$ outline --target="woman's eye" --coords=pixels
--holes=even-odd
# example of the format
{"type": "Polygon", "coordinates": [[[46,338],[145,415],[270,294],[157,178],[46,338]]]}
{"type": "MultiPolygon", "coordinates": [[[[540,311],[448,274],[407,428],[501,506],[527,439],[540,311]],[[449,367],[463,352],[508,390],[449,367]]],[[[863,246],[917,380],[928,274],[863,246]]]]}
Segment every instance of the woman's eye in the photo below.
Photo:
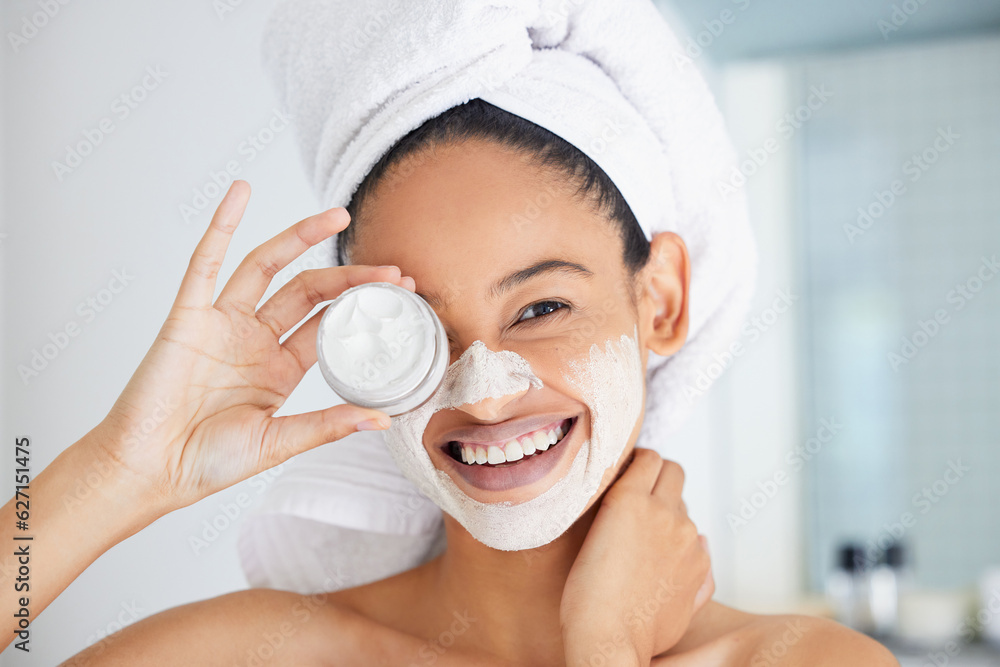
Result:
{"type": "Polygon", "coordinates": [[[520,322],[537,318],[567,307],[564,303],[556,301],[542,301],[529,306],[523,311],[521,317],[517,320],[520,322]]]}

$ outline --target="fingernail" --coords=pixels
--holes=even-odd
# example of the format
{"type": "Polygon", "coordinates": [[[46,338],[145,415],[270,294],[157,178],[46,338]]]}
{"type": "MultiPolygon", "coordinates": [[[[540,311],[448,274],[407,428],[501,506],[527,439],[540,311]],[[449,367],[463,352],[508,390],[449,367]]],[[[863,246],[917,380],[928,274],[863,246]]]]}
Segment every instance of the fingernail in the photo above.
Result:
{"type": "Polygon", "coordinates": [[[378,419],[368,419],[370,420],[365,420],[356,424],[356,431],[375,430],[384,430],[388,428],[388,425],[378,419]]]}

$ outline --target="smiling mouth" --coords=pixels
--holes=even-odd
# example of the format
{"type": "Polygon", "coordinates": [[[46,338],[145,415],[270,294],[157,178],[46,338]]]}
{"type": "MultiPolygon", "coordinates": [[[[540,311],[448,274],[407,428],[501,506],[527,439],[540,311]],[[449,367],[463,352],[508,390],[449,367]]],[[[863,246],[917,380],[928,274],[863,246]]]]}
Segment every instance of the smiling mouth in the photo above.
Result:
{"type": "Polygon", "coordinates": [[[543,455],[550,449],[559,445],[571,429],[577,418],[573,417],[553,423],[502,443],[464,443],[457,441],[449,441],[444,448],[446,453],[455,460],[467,466],[478,466],[504,468],[515,466],[526,460],[536,458],[543,455]]]}

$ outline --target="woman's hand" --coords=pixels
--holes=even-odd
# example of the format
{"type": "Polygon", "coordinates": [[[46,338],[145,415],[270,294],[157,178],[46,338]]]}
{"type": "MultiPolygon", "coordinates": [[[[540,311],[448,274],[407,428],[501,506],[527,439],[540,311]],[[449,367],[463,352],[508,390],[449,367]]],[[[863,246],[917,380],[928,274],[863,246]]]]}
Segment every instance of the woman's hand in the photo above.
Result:
{"type": "Polygon", "coordinates": [[[161,514],[182,507],[279,464],[296,454],[343,437],[356,430],[386,428],[390,418],[382,412],[344,404],[300,415],[272,417],[316,360],[316,339],[321,310],[280,343],[279,338],[303,319],[316,304],[332,299],[349,287],[371,281],[388,281],[414,290],[412,278],[402,278],[397,267],[345,266],[300,272],[260,307],[256,308],[274,275],[307,249],[346,227],[350,219],[345,209],[337,208],[306,218],[253,250],[240,264],[213,304],[216,278],[232,236],[245,210],[251,190],[245,181],[236,181],[230,188],[194,252],[169,315],[145,357],[92,439],[106,460],[135,484],[147,488],[161,514]]]}
{"type": "Polygon", "coordinates": [[[601,653],[603,665],[649,665],[650,659],[674,646],[686,631],[693,615],[713,596],[714,586],[706,544],[689,518],[681,494],[685,474],[677,463],[662,459],[653,449],[635,448],[633,458],[619,478],[607,490],[568,577],[562,597],[560,615],[568,664],[591,664],[590,659],[601,653]]]}

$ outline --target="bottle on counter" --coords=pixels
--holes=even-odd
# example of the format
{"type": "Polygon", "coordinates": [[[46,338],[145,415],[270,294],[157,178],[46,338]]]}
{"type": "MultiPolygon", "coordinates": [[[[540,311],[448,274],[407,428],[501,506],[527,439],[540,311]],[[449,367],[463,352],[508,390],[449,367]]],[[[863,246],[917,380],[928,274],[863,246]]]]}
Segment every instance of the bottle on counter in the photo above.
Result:
{"type": "Polygon", "coordinates": [[[869,574],[868,593],[872,625],[871,630],[874,635],[881,638],[886,638],[897,634],[899,618],[899,599],[901,586],[905,578],[906,554],[903,544],[897,541],[888,546],[880,556],[877,563],[869,574]]]}
{"type": "Polygon", "coordinates": [[[871,626],[871,613],[869,603],[868,568],[865,567],[864,546],[853,542],[844,542],[838,548],[834,567],[828,575],[826,585],[826,593],[831,603],[837,621],[854,629],[865,632],[869,631],[871,626]]]}

